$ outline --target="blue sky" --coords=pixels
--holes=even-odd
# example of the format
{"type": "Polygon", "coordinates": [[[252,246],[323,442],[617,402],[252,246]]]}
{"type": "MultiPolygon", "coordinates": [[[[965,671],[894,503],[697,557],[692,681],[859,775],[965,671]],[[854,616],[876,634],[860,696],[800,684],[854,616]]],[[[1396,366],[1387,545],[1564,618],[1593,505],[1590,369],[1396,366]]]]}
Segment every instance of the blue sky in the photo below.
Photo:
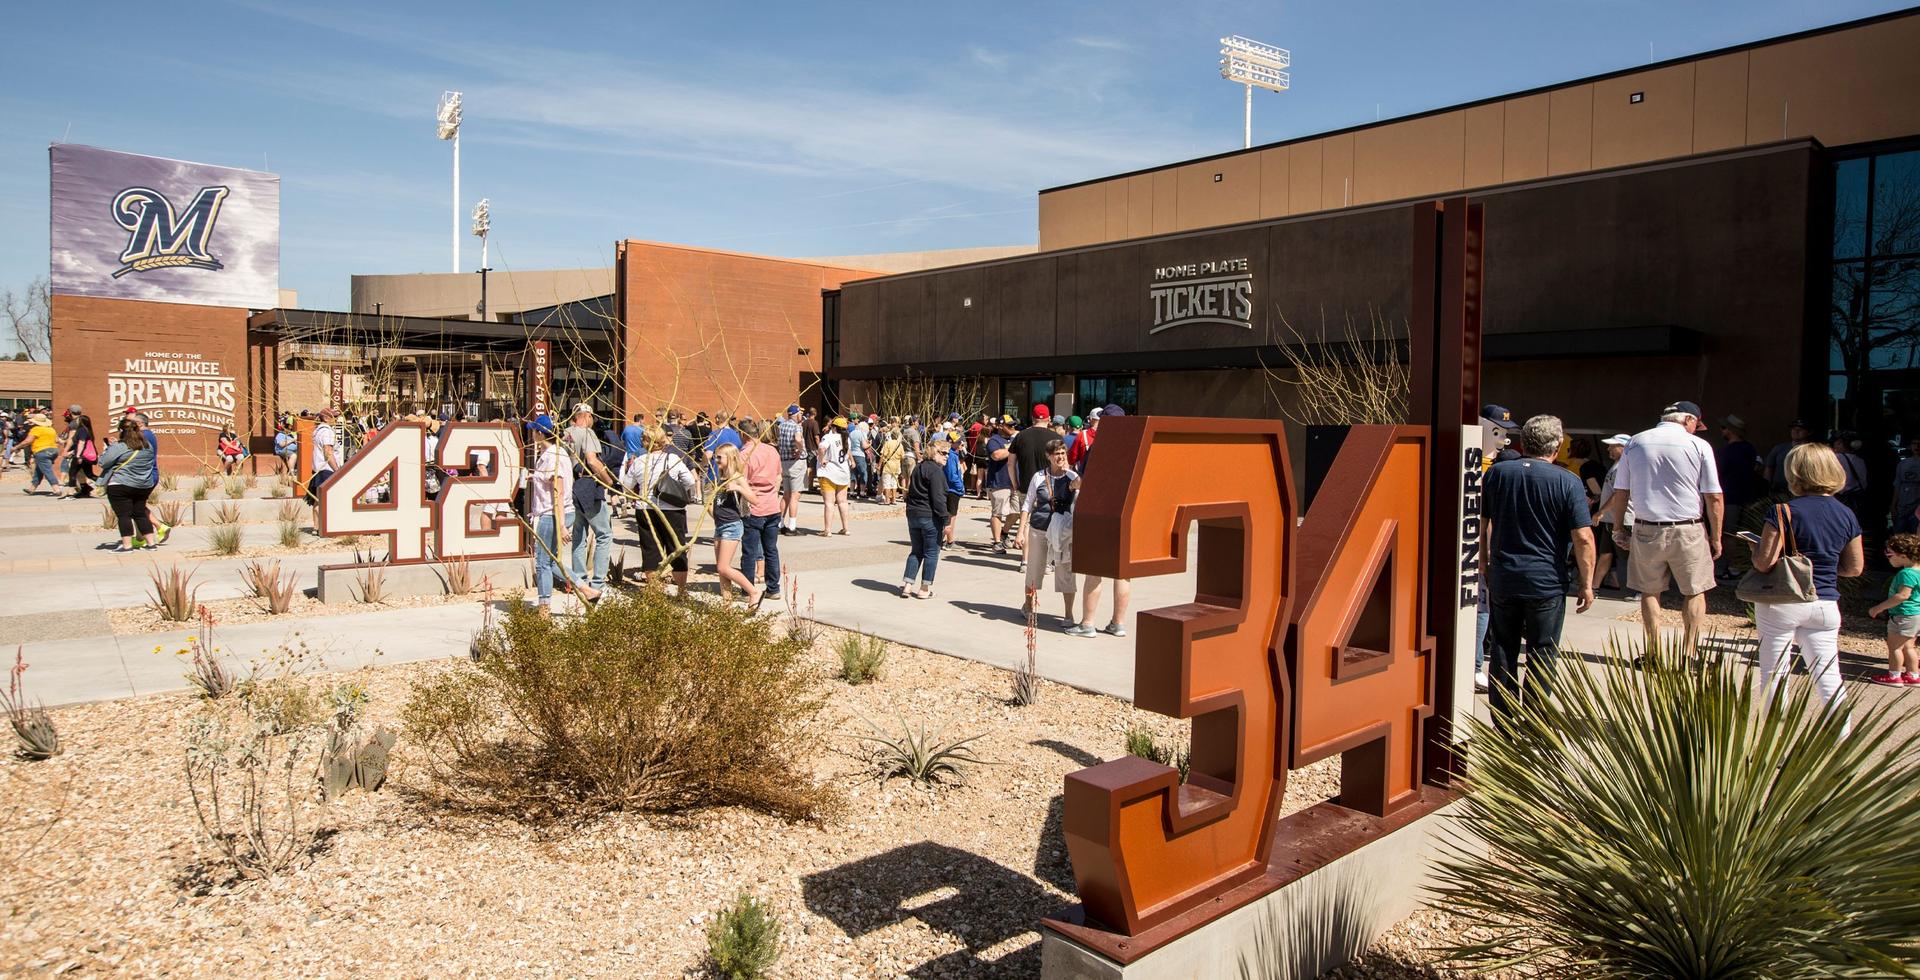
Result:
{"type": "MultiPolygon", "coordinates": [[[[344,309],[352,273],[445,272],[449,264],[449,145],[434,139],[432,111],[442,89],[464,89],[463,203],[492,198],[494,268],[610,265],[612,241],[632,237],[785,255],[820,255],[1033,242],[1036,189],[1239,147],[1242,90],[1216,76],[1217,38],[1236,31],[1293,50],[1293,91],[1255,94],[1255,143],[1299,136],[1898,9],[1901,4],[1860,0],[1416,2],[696,3],[389,3],[41,3],[9,5],[10,80],[0,97],[0,286],[18,288],[47,269],[47,144],[69,141],[282,174],[281,282],[311,308],[344,309]]],[[[477,242],[466,236],[465,269],[477,265],[477,242]]]]}

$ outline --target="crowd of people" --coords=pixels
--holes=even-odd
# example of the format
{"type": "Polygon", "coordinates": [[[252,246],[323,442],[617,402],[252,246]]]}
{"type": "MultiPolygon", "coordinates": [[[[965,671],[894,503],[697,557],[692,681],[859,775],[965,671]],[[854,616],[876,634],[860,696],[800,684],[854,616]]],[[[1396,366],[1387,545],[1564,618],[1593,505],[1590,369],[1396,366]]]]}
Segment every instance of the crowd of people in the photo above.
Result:
{"type": "Polygon", "coordinates": [[[151,430],[146,414],[129,409],[113,422],[111,434],[96,434],[93,420],[80,404],[72,404],[62,413],[60,430],[56,430],[47,407],[37,407],[15,413],[0,413],[0,473],[14,465],[27,466],[31,475],[22,492],[74,499],[92,498],[97,487],[115,516],[119,538],[115,551],[124,552],[159,546],[167,540],[172,528],[153,519],[146,504],[159,481],[159,435],[151,430]]]}
{"type": "Polygon", "coordinates": [[[593,602],[607,586],[614,514],[625,514],[639,543],[638,573],[681,589],[689,583],[692,544],[704,534],[711,539],[721,592],[754,607],[781,596],[780,538],[798,533],[849,534],[852,498],[902,506],[910,544],[900,588],[902,597],[931,598],[942,552],[955,546],[956,522],[965,499],[986,501],[993,553],[1020,556],[1028,610],[1050,577],[1062,604],[1061,629],[1072,636],[1123,635],[1128,583],[1116,583],[1110,617],[1096,621],[1105,586],[1097,577],[1076,575],[1071,564],[1072,511],[1102,418],[1126,414],[1119,405],[1106,405],[1086,418],[1055,418],[1046,404],[1036,405],[1024,424],[1010,416],[949,417],[930,424],[914,417],[824,416],[794,404],[773,420],[719,413],[687,419],[675,410],[638,413],[617,432],[580,403],[563,429],[544,415],[527,426],[536,451],[523,510],[535,536],[537,601],[549,611],[556,589],[568,589],[593,602]],[[800,502],[808,490],[818,491],[822,509],[816,533],[800,502]]]}
{"type": "MultiPolygon", "coordinates": [[[[1577,443],[1553,415],[1518,421],[1502,406],[1485,406],[1482,423],[1495,435],[1482,480],[1483,584],[1475,660],[1477,681],[1500,712],[1525,693],[1519,655],[1538,667],[1557,655],[1569,595],[1578,614],[1606,587],[1636,599],[1650,644],[1660,635],[1661,594],[1671,585],[1681,596],[1682,644],[1691,649],[1703,634],[1709,591],[1739,581],[1743,599],[1752,586],[1760,668],[1770,684],[1785,676],[1789,649],[1797,650],[1821,693],[1836,709],[1843,701],[1838,664],[1839,581],[1865,571],[1865,537],[1889,530],[1883,553],[1894,571],[1886,599],[1868,614],[1887,617],[1888,669],[1871,680],[1890,686],[1920,686],[1920,438],[1896,468],[1889,510],[1868,515],[1868,471],[1851,432],[1818,442],[1803,421],[1764,456],[1745,439],[1746,422],[1732,414],[1719,419],[1715,445],[1699,405],[1681,399],[1665,406],[1648,429],[1577,443]]],[[[629,521],[640,545],[639,573],[680,589],[688,584],[693,543],[708,536],[722,592],[754,607],[781,596],[781,537],[800,533],[849,534],[852,499],[903,506],[909,545],[899,589],[902,597],[931,598],[943,551],[952,548],[964,500],[984,502],[992,554],[1017,558],[1024,580],[1023,612],[1038,619],[1037,597],[1047,590],[1060,596],[1060,630],[1073,636],[1123,635],[1129,583],[1116,582],[1111,616],[1097,616],[1106,582],[1072,568],[1073,510],[1094,463],[1101,420],[1126,414],[1117,404],[1063,419],[1038,403],[1028,416],[827,416],[794,403],[774,419],[643,410],[620,427],[579,403],[562,426],[544,414],[526,425],[533,461],[514,506],[495,509],[496,519],[523,519],[533,536],[537,599],[546,612],[557,588],[593,602],[608,588],[616,519],[629,521]],[[822,506],[817,532],[808,527],[801,499],[816,490],[822,506]]],[[[81,405],[71,405],[57,427],[45,408],[0,415],[5,465],[30,469],[26,493],[88,498],[98,489],[114,510],[121,552],[161,545],[172,529],[154,520],[146,504],[159,482],[159,439],[140,412],[129,411],[101,433],[81,405]]],[[[372,416],[343,421],[336,410],[320,409],[304,446],[292,415],[277,424],[274,452],[288,472],[310,452],[314,494],[350,456],[352,437],[395,421],[372,416]]],[[[248,453],[230,426],[217,441],[221,469],[234,473],[248,453]]],[[[397,419],[425,424],[431,444],[443,423],[416,410],[397,419]]],[[[429,463],[429,494],[446,478],[429,463]]]]}
{"type": "Polygon", "coordinates": [[[1764,685],[1784,681],[1790,648],[1797,652],[1830,710],[1844,710],[1839,663],[1840,582],[1866,570],[1864,539],[1892,524],[1884,555],[1895,570],[1886,599],[1868,614],[1887,617],[1888,670],[1870,679],[1888,686],[1920,686],[1920,568],[1920,537],[1910,532],[1920,521],[1920,439],[1898,469],[1900,486],[1887,515],[1867,514],[1867,469],[1851,432],[1816,442],[1804,422],[1794,421],[1789,439],[1762,456],[1745,438],[1746,422],[1731,414],[1718,421],[1718,446],[1706,440],[1707,422],[1698,404],[1683,399],[1664,406],[1649,429],[1599,440],[1608,462],[1568,451],[1569,439],[1558,417],[1540,414],[1518,424],[1504,407],[1487,405],[1482,416],[1489,428],[1513,442],[1489,457],[1482,484],[1483,581],[1476,677],[1498,714],[1525,695],[1535,669],[1556,657],[1569,595],[1577,615],[1591,607],[1597,589],[1623,571],[1625,592],[1637,601],[1649,647],[1662,635],[1660,595],[1671,585],[1681,596],[1682,649],[1696,649],[1706,624],[1708,592],[1732,587],[1752,608],[1764,685]],[[1520,679],[1519,656],[1527,650],[1529,683],[1520,679]],[[1729,561],[1735,547],[1746,552],[1746,563],[1729,561]]]}

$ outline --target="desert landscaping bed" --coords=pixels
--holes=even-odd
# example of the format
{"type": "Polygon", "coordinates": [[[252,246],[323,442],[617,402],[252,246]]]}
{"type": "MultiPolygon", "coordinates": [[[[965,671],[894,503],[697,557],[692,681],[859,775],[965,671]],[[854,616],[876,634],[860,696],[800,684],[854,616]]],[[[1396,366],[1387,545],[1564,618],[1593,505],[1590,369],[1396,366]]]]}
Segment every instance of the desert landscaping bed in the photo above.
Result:
{"type": "MultiPolygon", "coordinates": [[[[449,810],[424,793],[428,772],[402,732],[384,790],[346,795],[326,817],[332,831],[302,867],[263,882],[236,882],[223,873],[200,835],[182,773],[183,727],[200,703],[188,694],[164,695],[71,707],[54,712],[67,750],[47,762],[0,762],[0,860],[6,863],[6,924],[0,928],[0,963],[63,975],[405,976],[457,975],[700,976],[710,913],[746,890],[768,901],[784,927],[775,977],[1035,976],[1039,965],[1038,919],[1072,903],[1072,876],[1057,829],[1063,775],[1121,753],[1130,727],[1171,739],[1184,726],[1116,700],[1046,683],[1037,705],[1011,705],[1006,671],[894,645],[880,681],[857,687],[826,681],[831,732],[809,756],[815,775],[839,788],[843,801],[821,820],[794,822],[734,806],[665,815],[619,813],[572,823],[528,823],[449,810]],[[982,738],[974,746],[990,764],[970,768],[963,784],[927,789],[900,779],[878,782],[853,735],[869,730],[863,718],[887,727],[900,718],[982,738]]],[[[1426,911],[1399,925],[1340,976],[1435,976],[1427,947],[1453,936],[1460,922],[1426,911]]],[[[413,683],[456,669],[447,662],[360,670],[372,719],[394,725],[413,683]]],[[[1283,813],[1303,808],[1334,793],[1338,777],[1331,760],[1293,774],[1283,813]]],[[[831,630],[816,643],[810,660],[825,677],[838,674],[831,630]]]]}

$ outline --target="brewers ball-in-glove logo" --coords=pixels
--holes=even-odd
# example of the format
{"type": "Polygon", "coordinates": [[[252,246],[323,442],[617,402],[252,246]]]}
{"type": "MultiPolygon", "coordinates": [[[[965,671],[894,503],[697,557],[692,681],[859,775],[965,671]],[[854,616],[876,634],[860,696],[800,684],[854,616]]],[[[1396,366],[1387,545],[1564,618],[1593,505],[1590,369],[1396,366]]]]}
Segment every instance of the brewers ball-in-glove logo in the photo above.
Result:
{"type": "Polygon", "coordinates": [[[143,272],[160,268],[187,267],[214,270],[222,269],[222,263],[210,254],[208,246],[222,205],[230,192],[227,186],[202,187],[184,212],[177,215],[170,201],[162,193],[146,187],[129,187],[119,192],[113,200],[111,209],[114,220],[129,233],[127,245],[118,258],[123,263],[111,276],[118,278],[130,272],[143,272]]]}

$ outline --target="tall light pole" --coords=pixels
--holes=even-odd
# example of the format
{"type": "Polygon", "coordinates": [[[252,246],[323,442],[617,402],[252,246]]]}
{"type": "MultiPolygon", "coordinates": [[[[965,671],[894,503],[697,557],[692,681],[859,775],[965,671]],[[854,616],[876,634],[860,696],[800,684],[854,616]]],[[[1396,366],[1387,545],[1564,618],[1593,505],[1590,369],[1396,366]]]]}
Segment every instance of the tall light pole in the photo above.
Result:
{"type": "Polygon", "coordinates": [[[472,210],[472,234],[481,240],[482,252],[479,272],[481,279],[480,314],[482,321],[488,321],[487,298],[488,251],[488,235],[490,231],[490,199],[483,198],[472,210]]]}
{"type": "Polygon", "coordinates": [[[1286,91],[1290,84],[1290,74],[1286,70],[1290,65],[1290,51],[1237,35],[1221,38],[1220,67],[1221,77],[1246,86],[1243,148],[1251,147],[1251,118],[1253,89],[1258,87],[1277,92],[1286,91]]]}
{"type": "Polygon", "coordinates": [[[441,97],[437,111],[437,134],[439,139],[452,141],[453,160],[452,207],[452,272],[458,273],[460,248],[459,134],[462,114],[462,93],[455,91],[446,91],[441,97]]]}

